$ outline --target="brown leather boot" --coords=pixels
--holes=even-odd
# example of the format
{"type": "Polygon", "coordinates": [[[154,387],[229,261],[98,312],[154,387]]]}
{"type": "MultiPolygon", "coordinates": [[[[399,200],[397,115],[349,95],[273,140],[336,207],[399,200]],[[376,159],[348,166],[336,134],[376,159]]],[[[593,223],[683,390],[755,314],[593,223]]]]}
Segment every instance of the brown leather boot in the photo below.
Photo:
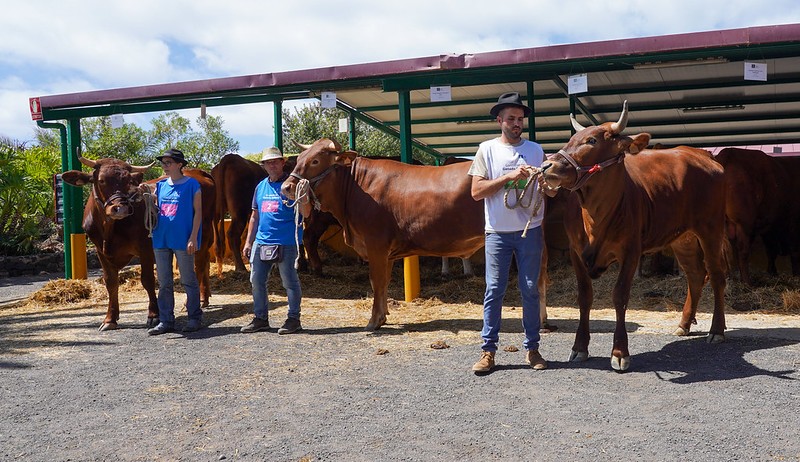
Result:
{"type": "Polygon", "coordinates": [[[473,365],[472,370],[475,372],[480,373],[489,372],[495,365],[495,352],[487,351],[483,351],[479,360],[473,365]]]}
{"type": "Polygon", "coordinates": [[[528,350],[526,357],[526,361],[533,369],[538,370],[542,370],[548,367],[547,363],[540,354],[538,350],[528,350]]]}

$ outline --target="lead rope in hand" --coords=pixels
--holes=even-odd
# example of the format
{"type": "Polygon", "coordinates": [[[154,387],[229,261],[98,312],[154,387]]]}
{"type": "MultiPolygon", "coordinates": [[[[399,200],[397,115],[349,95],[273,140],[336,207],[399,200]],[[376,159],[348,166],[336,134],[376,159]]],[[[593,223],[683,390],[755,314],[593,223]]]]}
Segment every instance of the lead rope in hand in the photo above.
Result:
{"type": "MultiPolygon", "coordinates": [[[[284,201],[284,203],[287,207],[294,208],[294,221],[298,230],[302,224],[303,218],[298,205],[307,203],[310,199],[314,198],[314,208],[319,209],[319,205],[314,196],[313,190],[310,189],[309,182],[307,179],[302,179],[297,182],[294,202],[284,201]]],[[[300,262],[300,245],[299,232],[295,231],[295,239],[297,254],[294,264],[294,269],[299,270],[300,262]]]]}
{"type": "Polygon", "coordinates": [[[148,231],[148,237],[152,237],[153,231],[158,222],[159,211],[156,202],[154,193],[142,192],[142,197],[145,204],[145,214],[144,221],[145,227],[148,231]]]}
{"type": "MultiPolygon", "coordinates": [[[[534,172],[529,178],[524,188],[520,191],[519,189],[515,188],[507,190],[504,195],[504,203],[507,209],[512,209],[520,207],[525,208],[529,208],[534,199],[533,196],[534,186],[542,172],[542,170],[534,167],[534,172]],[[511,205],[509,204],[508,199],[509,194],[512,190],[515,192],[516,198],[515,204],[511,205]],[[527,195],[528,199],[527,204],[523,203],[527,195]]],[[[533,219],[538,213],[543,202],[543,193],[541,192],[536,196],[531,215],[526,224],[521,237],[526,238],[528,227],[533,219]]]]}

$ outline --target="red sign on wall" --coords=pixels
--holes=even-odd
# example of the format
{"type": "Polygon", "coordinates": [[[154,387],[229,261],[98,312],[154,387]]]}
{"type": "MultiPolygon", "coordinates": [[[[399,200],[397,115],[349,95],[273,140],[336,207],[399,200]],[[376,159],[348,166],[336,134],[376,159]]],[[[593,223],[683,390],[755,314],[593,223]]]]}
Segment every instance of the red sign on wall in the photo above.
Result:
{"type": "Polygon", "coordinates": [[[42,108],[40,101],[38,97],[29,98],[29,104],[31,115],[32,120],[36,121],[39,120],[43,120],[42,108]]]}

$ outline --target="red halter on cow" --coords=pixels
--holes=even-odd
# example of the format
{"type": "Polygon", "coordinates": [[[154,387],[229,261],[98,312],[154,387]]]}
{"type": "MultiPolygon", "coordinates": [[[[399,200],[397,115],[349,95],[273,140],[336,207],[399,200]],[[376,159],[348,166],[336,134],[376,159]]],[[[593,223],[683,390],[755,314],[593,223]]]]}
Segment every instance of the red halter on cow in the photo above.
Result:
{"type": "MultiPolygon", "coordinates": [[[[141,268],[141,282],[149,297],[147,327],[154,327],[158,322],[158,307],[155,293],[154,258],[152,243],[145,225],[145,206],[136,188],[142,181],[144,172],[154,164],[143,166],[132,166],[121,160],[106,158],[95,161],[79,157],[80,162],[94,170],[89,173],[75,170],[64,172],[62,177],[65,182],[74,186],[92,185],[92,190],[84,210],[83,229],[96,248],[102,268],[109,299],[106,317],[100,327],[101,331],[116,329],[119,316],[118,290],[119,286],[119,271],[130,262],[133,257],[139,256],[141,268]]],[[[185,174],[198,180],[201,185],[203,204],[202,242],[195,258],[195,268],[200,286],[201,302],[203,306],[208,306],[210,294],[208,271],[208,251],[213,240],[214,200],[214,183],[209,174],[198,169],[185,169],[185,174]]]]}
{"type": "Polygon", "coordinates": [[[570,242],[572,263],[577,276],[580,319],[570,359],[576,361],[588,360],[589,314],[593,298],[591,278],[598,278],[615,260],[621,266],[613,292],[616,320],[611,360],[612,369],[626,371],[630,364],[625,317],[633,278],[642,253],[670,245],[688,279],[688,291],[677,335],[687,335],[695,317],[698,302],[707,274],[710,278],[715,300],[713,317],[708,337],[709,342],[723,341],[725,328],[724,307],[725,274],[722,247],[724,236],[725,186],[722,167],[704,150],[683,146],[670,149],[647,150],[650,134],[643,133],[629,137],[621,134],[626,127],[628,114],[626,101],[619,121],[585,128],[571,118],[577,132],[560,151],[541,165],[549,186],[573,190],[565,216],[565,222],[570,242]]]}

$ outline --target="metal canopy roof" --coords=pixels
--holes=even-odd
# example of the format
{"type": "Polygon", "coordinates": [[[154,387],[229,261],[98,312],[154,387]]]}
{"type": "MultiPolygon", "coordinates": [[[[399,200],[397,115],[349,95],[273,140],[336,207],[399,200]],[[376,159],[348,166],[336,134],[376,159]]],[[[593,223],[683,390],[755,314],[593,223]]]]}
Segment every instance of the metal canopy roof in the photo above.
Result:
{"type": "Polygon", "coordinates": [[[411,105],[411,133],[416,145],[441,155],[472,155],[480,142],[498,134],[498,126],[487,113],[502,92],[516,91],[528,98],[534,112],[530,119],[535,139],[550,153],[560,149],[572,134],[569,116],[572,107],[583,126],[616,119],[626,99],[631,113],[626,133],[649,132],[653,142],[667,145],[686,144],[698,147],[800,143],[800,24],[793,24],[532,48],[476,54],[448,55],[316,69],[47,96],[40,97],[45,120],[69,119],[123,113],[148,112],[179,109],[317,97],[323,91],[335,91],[340,108],[354,112],[360,119],[397,131],[399,127],[399,92],[408,92],[411,105]],[[567,95],[567,77],[578,73],[588,74],[588,93],[567,95]],[[766,64],[768,81],[744,80],[745,61],[766,64]],[[430,86],[452,86],[452,102],[430,103],[430,86]]]}

